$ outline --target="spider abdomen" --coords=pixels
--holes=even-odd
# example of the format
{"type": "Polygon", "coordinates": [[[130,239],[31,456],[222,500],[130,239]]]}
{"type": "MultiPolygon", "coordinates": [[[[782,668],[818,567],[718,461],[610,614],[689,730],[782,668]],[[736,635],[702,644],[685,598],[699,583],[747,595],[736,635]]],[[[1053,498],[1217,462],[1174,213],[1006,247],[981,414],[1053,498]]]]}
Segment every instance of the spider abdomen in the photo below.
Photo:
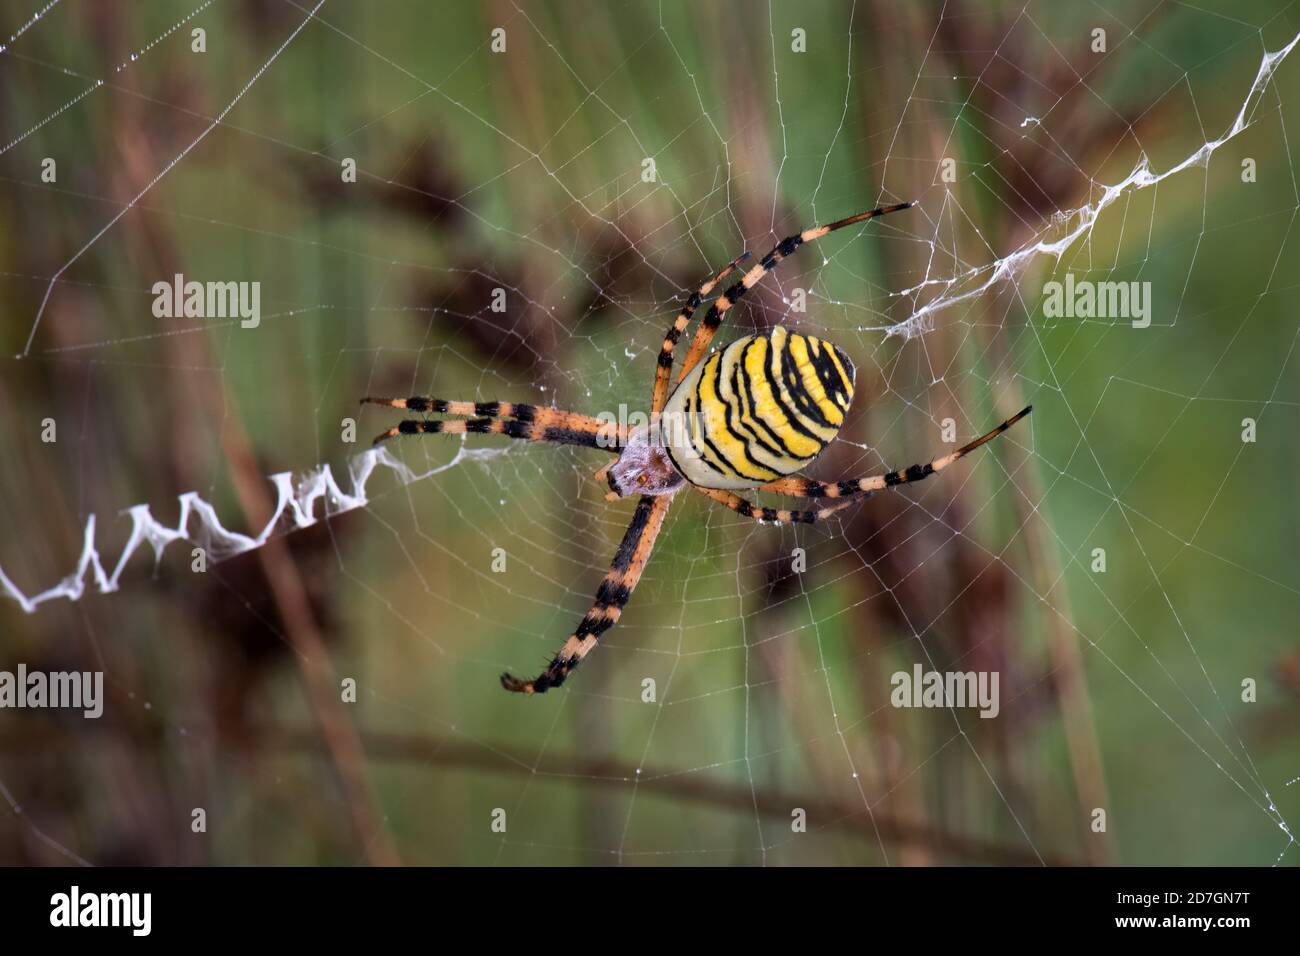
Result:
{"type": "Polygon", "coordinates": [[[663,441],[673,463],[687,480],[701,487],[719,489],[747,489],[797,472],[812,462],[837,435],[852,400],[855,370],[846,353],[831,343],[778,326],[766,333],[740,338],[695,367],[670,395],[661,420],[663,441]]]}

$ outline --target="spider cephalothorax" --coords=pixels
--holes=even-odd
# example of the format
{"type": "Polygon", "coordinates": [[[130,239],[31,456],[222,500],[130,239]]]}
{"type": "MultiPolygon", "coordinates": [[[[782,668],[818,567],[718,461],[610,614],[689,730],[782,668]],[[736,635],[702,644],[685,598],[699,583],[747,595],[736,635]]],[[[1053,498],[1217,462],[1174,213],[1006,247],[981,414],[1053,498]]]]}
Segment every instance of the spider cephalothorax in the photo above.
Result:
{"type": "Polygon", "coordinates": [[[608,499],[638,495],[633,517],[592,606],[546,669],[532,681],[501,674],[506,690],[533,694],[560,685],[621,615],[646,565],[674,494],[689,487],[744,516],[760,521],[787,523],[820,521],[879,490],[929,477],[998,435],[1032,411],[1027,407],[981,437],[934,461],[879,475],[829,483],[793,476],[819,456],[839,431],[853,396],[854,368],[846,353],[830,343],[780,327],[740,339],[701,361],[727,310],[768,272],[800,246],[838,229],[911,207],[906,203],[878,208],[783,239],[712,304],[694,336],[676,386],[670,391],[674,350],[696,309],[713,288],[750,255],[746,252],[692,293],[667,333],[659,354],[652,395],[650,424],[636,429],[614,428],[598,418],[547,407],[511,403],[451,401],[420,396],[405,399],[363,398],[367,402],[457,418],[406,420],[380,434],[375,443],[403,434],[497,434],[520,439],[578,445],[618,454],[617,461],[596,473],[611,489],[608,499]],[[773,509],[754,505],[735,491],[751,489],[810,499],[840,499],[813,510],[773,509]]]}
{"type": "Polygon", "coordinates": [[[665,445],[664,431],[657,421],[650,425],[643,425],[631,431],[617,461],[608,468],[606,477],[612,493],[606,497],[612,499],[637,494],[656,496],[674,494],[685,486],[686,480],[674,464],[665,445]]]}

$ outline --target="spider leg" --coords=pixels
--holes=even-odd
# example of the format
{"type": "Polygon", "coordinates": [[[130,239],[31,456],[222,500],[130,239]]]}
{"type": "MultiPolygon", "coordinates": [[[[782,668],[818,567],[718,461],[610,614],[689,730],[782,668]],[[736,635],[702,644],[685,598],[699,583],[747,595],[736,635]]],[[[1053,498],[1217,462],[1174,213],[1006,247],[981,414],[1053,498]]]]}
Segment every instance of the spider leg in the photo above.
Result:
{"type": "Polygon", "coordinates": [[[745,251],[713,277],[702,284],[688,299],[667,332],[658,357],[651,406],[651,414],[662,412],[668,397],[674,349],[694,313],[705,297],[709,295],[715,286],[752,253],[745,251]]]}
{"type": "Polygon", "coordinates": [[[424,413],[438,413],[466,417],[515,418],[531,419],[539,411],[539,406],[501,402],[476,402],[447,400],[426,396],[413,396],[406,398],[368,397],[360,399],[362,404],[372,404],[424,413]]]}
{"type": "Polygon", "coordinates": [[[908,202],[878,208],[839,220],[827,225],[811,228],[782,240],[755,265],[748,270],[740,281],[728,288],[710,307],[696,332],[678,378],[679,384],[701,359],[722,321],[724,314],[750,289],[802,244],[816,240],[835,230],[859,223],[875,217],[910,208],[914,203],[908,202]]]}
{"type": "Polygon", "coordinates": [[[430,421],[406,420],[385,431],[375,439],[375,445],[401,434],[454,434],[477,433],[503,434],[514,438],[598,448],[617,454],[627,436],[627,426],[551,407],[517,403],[450,401],[420,396],[408,398],[363,398],[361,402],[414,411],[476,417],[465,420],[430,421]]]}
{"type": "Polygon", "coordinates": [[[739,495],[730,491],[693,486],[696,491],[742,515],[761,523],[767,522],[781,524],[812,523],[826,519],[831,515],[865,499],[859,496],[814,510],[801,510],[773,509],[755,505],[739,495]]]}
{"type": "Polygon", "coordinates": [[[404,420],[376,437],[372,444],[376,445],[399,435],[434,434],[496,434],[529,441],[539,441],[601,449],[614,454],[619,451],[614,442],[606,438],[607,432],[602,430],[604,423],[596,422],[597,427],[584,429],[516,420],[478,418],[465,420],[404,420]]]}
{"type": "Polygon", "coordinates": [[[949,454],[925,464],[914,464],[901,471],[895,470],[881,475],[837,482],[822,482],[799,477],[784,478],[759,486],[760,490],[798,497],[821,498],[857,497],[900,484],[919,481],[943,470],[953,463],[1001,434],[1030,413],[1033,407],[1028,406],[984,435],[949,454]]]}
{"type": "Polygon", "coordinates": [[[596,645],[601,635],[616,623],[636,586],[648,561],[671,500],[671,495],[642,496],[609,570],[598,589],[593,605],[544,671],[532,680],[524,680],[504,672],[500,678],[502,686],[509,691],[528,694],[543,693],[551,688],[560,686],[572,671],[596,645]]]}

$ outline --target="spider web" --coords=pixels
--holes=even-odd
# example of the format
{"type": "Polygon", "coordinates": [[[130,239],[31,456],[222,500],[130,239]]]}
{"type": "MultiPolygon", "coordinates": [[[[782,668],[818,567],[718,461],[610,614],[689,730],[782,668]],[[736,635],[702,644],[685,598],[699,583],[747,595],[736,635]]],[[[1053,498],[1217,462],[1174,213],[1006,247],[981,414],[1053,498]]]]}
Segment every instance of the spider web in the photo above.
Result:
{"type": "Polygon", "coordinates": [[[458,9],[435,26],[417,4],[139,4],[122,16],[99,5],[56,0],[0,21],[0,166],[7,217],[27,237],[3,247],[7,466],[0,473],[0,664],[104,670],[109,727],[0,714],[3,858],[34,861],[546,863],[1294,863],[1300,665],[1290,464],[1296,452],[1293,300],[1298,13],[1291,2],[1227,8],[1163,3],[746,6],[514,4],[458,9]],[[716,344],[780,323],[835,341],[858,364],[857,395],[847,426],[810,473],[832,480],[925,462],[1033,402],[1033,416],[954,468],[810,527],[760,526],[687,493],[679,496],[628,610],[562,691],[527,701],[501,693],[495,675],[539,671],[589,606],[632,510],[602,501],[596,452],[483,438],[410,440],[361,451],[398,417],[355,402],[376,393],[549,403],[591,414],[645,411],[659,343],[685,292],[745,248],[759,255],[787,234],[881,204],[908,200],[918,206],[805,246],[728,315],[716,344]],[[260,281],[261,318],[154,318],[152,285],[177,273],[202,281],[260,281]],[[997,672],[1000,713],[891,706],[891,674],[924,670],[997,672]],[[1045,286],[1066,280],[1150,283],[1151,321],[1046,314],[1045,286]],[[192,840],[190,811],[202,805],[214,821],[206,839],[192,840]],[[341,679],[357,681],[357,702],[338,700],[341,679]]]}

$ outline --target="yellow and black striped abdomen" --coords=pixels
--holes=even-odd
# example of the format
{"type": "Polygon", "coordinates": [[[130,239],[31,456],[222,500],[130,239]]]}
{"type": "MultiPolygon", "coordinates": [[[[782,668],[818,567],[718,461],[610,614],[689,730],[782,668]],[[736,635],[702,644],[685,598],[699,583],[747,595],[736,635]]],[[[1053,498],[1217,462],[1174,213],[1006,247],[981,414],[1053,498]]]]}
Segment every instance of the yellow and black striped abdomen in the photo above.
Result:
{"type": "Polygon", "coordinates": [[[699,364],[677,387],[668,400],[662,419],[665,445],[676,467],[692,483],[706,488],[727,489],[751,488],[798,471],[814,460],[838,433],[853,396],[855,368],[842,350],[826,341],[778,326],[767,333],[739,339],[699,364]]]}

